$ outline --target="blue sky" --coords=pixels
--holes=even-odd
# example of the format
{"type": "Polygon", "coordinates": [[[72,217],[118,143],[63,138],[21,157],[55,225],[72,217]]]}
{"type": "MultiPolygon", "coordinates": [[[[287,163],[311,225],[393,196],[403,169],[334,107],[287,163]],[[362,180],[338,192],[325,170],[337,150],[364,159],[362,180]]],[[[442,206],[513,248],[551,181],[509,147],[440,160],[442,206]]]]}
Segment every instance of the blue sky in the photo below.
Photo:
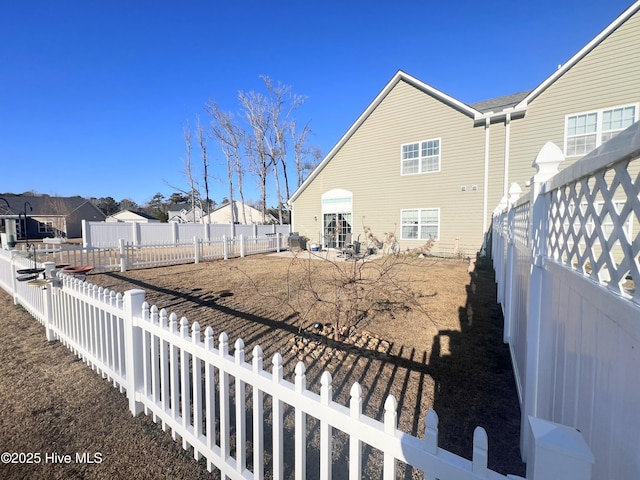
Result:
{"type": "MultiPolygon", "coordinates": [[[[445,1],[247,1],[220,2],[195,0],[30,1],[21,3],[7,0],[0,2],[0,193],[33,190],[54,195],[129,198],[142,205],[158,191],[169,197],[172,184],[185,189],[183,125],[199,114],[204,124],[208,121],[203,106],[212,97],[226,110],[237,111],[237,91],[261,90],[260,74],[292,86],[293,92],[309,97],[296,116],[300,122],[310,121],[314,133],[310,141],[327,153],[399,69],[466,103],[531,89],[538,85],[632,4],[631,0],[445,1]]],[[[225,178],[222,157],[212,144],[208,149],[214,176],[225,178]]],[[[212,197],[219,202],[228,192],[224,183],[212,181],[212,197]]],[[[252,180],[246,180],[247,197],[260,198],[252,180]]],[[[199,149],[194,147],[194,164],[199,167],[199,149]]]]}

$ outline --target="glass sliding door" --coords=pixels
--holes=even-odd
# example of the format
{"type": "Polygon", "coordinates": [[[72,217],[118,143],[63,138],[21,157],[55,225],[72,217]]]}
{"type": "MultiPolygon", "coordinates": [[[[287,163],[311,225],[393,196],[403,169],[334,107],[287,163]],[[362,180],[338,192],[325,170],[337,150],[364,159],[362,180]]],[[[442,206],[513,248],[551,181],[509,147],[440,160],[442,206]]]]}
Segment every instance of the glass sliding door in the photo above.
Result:
{"type": "Polygon", "coordinates": [[[344,247],[345,243],[350,243],[352,240],[352,210],[353,194],[347,190],[339,189],[332,189],[322,194],[321,198],[322,204],[322,218],[323,222],[322,227],[322,243],[323,248],[339,249],[344,247]]]}
{"type": "Polygon", "coordinates": [[[333,248],[337,249],[341,248],[352,240],[352,219],[351,221],[352,213],[325,213],[323,216],[323,222],[324,226],[323,230],[324,242],[324,248],[333,248]]]}

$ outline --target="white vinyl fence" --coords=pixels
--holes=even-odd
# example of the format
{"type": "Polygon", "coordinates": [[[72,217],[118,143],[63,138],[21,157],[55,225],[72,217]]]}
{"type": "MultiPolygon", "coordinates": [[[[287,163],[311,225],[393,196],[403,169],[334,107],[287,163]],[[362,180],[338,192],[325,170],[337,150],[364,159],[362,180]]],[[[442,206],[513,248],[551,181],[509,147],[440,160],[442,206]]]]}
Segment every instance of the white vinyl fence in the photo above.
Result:
{"type": "Polygon", "coordinates": [[[120,240],[124,240],[128,243],[135,245],[162,244],[191,244],[195,237],[205,242],[224,237],[228,238],[272,236],[276,234],[286,237],[290,234],[291,225],[241,225],[237,224],[155,223],[121,222],[93,222],[83,221],[82,225],[83,239],[83,247],[88,248],[96,247],[103,248],[117,248],[120,240]]]}
{"type": "MultiPolygon", "coordinates": [[[[279,252],[286,249],[287,238],[279,233],[256,237],[246,237],[242,235],[233,238],[227,237],[205,240],[194,237],[190,243],[156,242],[148,244],[133,244],[122,239],[118,240],[116,248],[94,247],[83,247],[70,244],[55,245],[51,244],[35,244],[35,259],[41,262],[50,261],[63,265],[74,267],[91,265],[97,270],[119,270],[123,272],[133,268],[173,265],[187,263],[198,263],[205,260],[226,259],[262,253],[279,252]]],[[[14,252],[18,257],[27,253],[14,252]]]]}
{"type": "Polygon", "coordinates": [[[541,150],[534,165],[539,169],[529,193],[520,197],[521,187],[512,184],[509,198],[494,212],[491,249],[498,287],[498,301],[502,304],[505,320],[504,338],[510,346],[523,415],[522,451],[526,453],[529,436],[527,418],[533,416],[573,427],[580,431],[595,456],[594,479],[640,478],[640,290],[636,289],[640,276],[640,123],[636,123],[592,153],[558,173],[558,165],[564,158],[559,148],[549,143],[541,150]]]}
{"type": "MultiPolygon", "coordinates": [[[[478,426],[474,434],[473,459],[467,460],[438,447],[438,419],[435,412],[428,412],[423,439],[397,430],[397,403],[393,396],[387,397],[383,422],[364,416],[362,390],[357,383],[352,386],[349,406],[333,401],[331,374],[324,372],[318,394],[307,388],[303,362],[297,364],[293,383],[285,379],[281,354],[275,354],[267,371],[260,347],[255,347],[247,363],[242,339],[235,340],[231,355],[228,336],[223,332],[217,336],[209,327],[203,333],[198,324],[147,304],[143,290],[130,290],[122,294],[95,286],[56,270],[53,262],[44,263],[46,283],[15,282],[16,270],[28,261],[10,252],[0,251],[0,284],[45,327],[48,341],[59,340],[96,371],[127,395],[132,414],[148,414],[186,448],[192,447],[195,459],[205,458],[209,469],[220,471],[222,478],[242,479],[287,478],[329,479],[335,477],[352,479],[371,478],[391,479],[406,473],[405,464],[424,472],[425,479],[455,480],[510,479],[487,468],[488,440],[484,430],[478,426]]],[[[566,480],[589,480],[591,464],[583,453],[586,446],[575,430],[531,418],[533,438],[527,475],[528,480],[559,478],[566,480]]]]}

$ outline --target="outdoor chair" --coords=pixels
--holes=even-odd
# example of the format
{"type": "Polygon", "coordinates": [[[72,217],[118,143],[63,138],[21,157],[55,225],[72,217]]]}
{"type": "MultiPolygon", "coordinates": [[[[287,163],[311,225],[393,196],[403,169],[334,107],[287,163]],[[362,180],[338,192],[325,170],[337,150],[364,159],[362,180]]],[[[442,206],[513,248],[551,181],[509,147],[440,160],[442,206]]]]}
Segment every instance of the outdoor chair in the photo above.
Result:
{"type": "Polygon", "coordinates": [[[352,240],[352,234],[348,233],[345,237],[345,242],[341,250],[341,254],[339,256],[343,257],[346,260],[356,260],[360,252],[360,247],[359,236],[358,241],[354,242],[352,240]]]}

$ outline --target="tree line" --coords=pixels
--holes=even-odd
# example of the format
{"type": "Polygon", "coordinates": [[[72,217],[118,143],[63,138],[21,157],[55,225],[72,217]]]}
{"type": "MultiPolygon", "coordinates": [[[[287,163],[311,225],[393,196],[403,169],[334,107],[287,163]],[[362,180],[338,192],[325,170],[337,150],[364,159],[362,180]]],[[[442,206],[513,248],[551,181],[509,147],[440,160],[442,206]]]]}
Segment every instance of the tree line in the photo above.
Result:
{"type": "MultiPolygon", "coordinates": [[[[149,201],[141,205],[132,200],[127,198],[117,201],[112,197],[101,197],[97,198],[93,197],[88,199],[94,204],[107,216],[112,215],[123,210],[128,210],[136,212],[141,212],[156,218],[163,222],[167,222],[169,217],[169,212],[171,205],[180,204],[186,204],[191,205],[191,200],[189,196],[183,193],[175,192],[168,197],[158,191],[149,201]]],[[[209,208],[204,207],[203,211],[208,212],[218,207],[223,206],[229,203],[229,199],[225,195],[219,203],[210,199],[208,203],[209,208]]],[[[277,210],[274,206],[266,209],[267,215],[276,216],[277,210]]],[[[249,200],[246,204],[259,209],[259,205],[255,202],[249,200]]],[[[287,211],[284,217],[284,224],[289,223],[290,218],[287,211]]],[[[205,202],[198,197],[196,204],[197,208],[203,206],[200,202],[205,202]]]]}
{"type": "MultiPolygon", "coordinates": [[[[322,155],[320,148],[310,144],[311,129],[310,122],[300,123],[295,116],[298,110],[305,102],[307,97],[293,93],[291,86],[272,81],[269,77],[261,75],[264,91],[239,91],[237,95],[238,111],[232,112],[223,110],[215,99],[211,98],[204,104],[205,122],[196,114],[194,128],[188,119],[182,131],[185,143],[184,172],[187,182],[187,187],[180,187],[164,181],[174,192],[168,197],[159,191],[146,204],[140,205],[128,198],[117,201],[111,196],[88,199],[108,216],[123,210],[142,212],[167,222],[170,205],[187,203],[193,209],[199,209],[207,216],[216,206],[237,201],[260,210],[263,223],[272,215],[281,224],[290,223],[290,215],[286,201],[318,163],[322,155]],[[225,178],[219,178],[211,173],[211,143],[217,148],[212,153],[220,155],[225,178]],[[211,180],[225,184],[226,192],[219,204],[209,194],[211,180]],[[246,182],[255,182],[260,193],[260,199],[251,201],[245,197],[246,182]],[[275,192],[275,205],[268,207],[267,193],[272,181],[275,192]],[[193,143],[197,143],[200,160],[196,161],[193,149],[193,143]]],[[[247,223],[244,209],[238,209],[239,218],[233,218],[234,223],[247,223]]],[[[22,195],[43,196],[35,192],[26,192],[22,195]]]]}
{"type": "MultiPolygon", "coordinates": [[[[195,130],[191,126],[191,122],[187,121],[183,133],[186,146],[184,164],[187,188],[182,189],[171,186],[186,197],[192,207],[199,206],[208,214],[212,206],[209,191],[209,181],[213,179],[223,182],[228,190],[227,200],[232,203],[238,198],[242,204],[247,204],[245,193],[246,181],[255,180],[261,196],[254,206],[261,210],[263,223],[271,212],[280,224],[288,222],[289,214],[286,201],[290,196],[293,188],[298,188],[312,169],[316,166],[322,154],[319,148],[309,143],[311,133],[310,122],[302,124],[295,117],[296,111],[306,102],[306,97],[292,92],[291,86],[272,81],[269,77],[261,75],[265,92],[249,91],[239,91],[237,96],[239,109],[236,113],[223,110],[215,99],[209,98],[204,107],[209,123],[205,125],[198,114],[195,119],[195,130]],[[208,145],[211,140],[222,156],[226,177],[222,179],[211,175],[208,145]],[[270,213],[267,204],[267,193],[270,178],[275,189],[275,205],[270,213]],[[194,141],[199,145],[202,169],[196,169],[192,149],[194,141]]],[[[246,223],[246,218],[233,218],[234,222],[246,223]]],[[[245,216],[244,209],[240,209],[238,215],[245,216]]]]}

